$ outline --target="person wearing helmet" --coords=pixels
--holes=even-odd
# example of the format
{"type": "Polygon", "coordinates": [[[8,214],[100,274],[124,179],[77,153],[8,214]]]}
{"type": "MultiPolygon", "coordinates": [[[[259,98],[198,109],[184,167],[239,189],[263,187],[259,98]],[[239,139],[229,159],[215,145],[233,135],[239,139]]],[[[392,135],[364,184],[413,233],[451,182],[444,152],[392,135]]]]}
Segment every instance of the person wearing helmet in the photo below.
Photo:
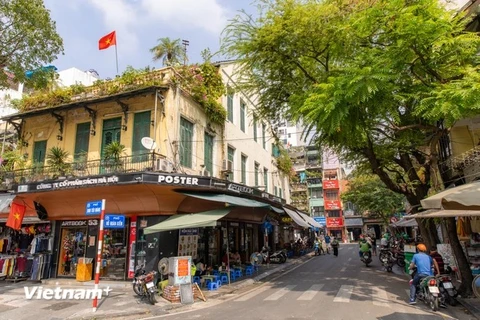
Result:
{"type": "Polygon", "coordinates": [[[417,271],[410,286],[410,304],[416,304],[416,288],[422,279],[428,276],[433,276],[432,270],[434,266],[436,270],[438,270],[438,266],[433,258],[426,253],[428,248],[423,244],[418,244],[417,247],[418,253],[414,254],[409,268],[412,269],[417,268],[417,271]]]}

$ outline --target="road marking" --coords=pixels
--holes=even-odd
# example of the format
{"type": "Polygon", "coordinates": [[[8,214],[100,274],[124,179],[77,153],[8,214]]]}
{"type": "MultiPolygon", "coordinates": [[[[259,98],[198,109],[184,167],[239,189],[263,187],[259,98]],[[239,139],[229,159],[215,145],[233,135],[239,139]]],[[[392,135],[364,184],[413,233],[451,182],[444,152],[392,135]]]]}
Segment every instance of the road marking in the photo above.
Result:
{"type": "Polygon", "coordinates": [[[342,285],[336,296],[333,301],[334,302],[349,302],[353,291],[354,286],[350,285],[342,285]]]}
{"type": "Polygon", "coordinates": [[[388,302],[389,300],[387,292],[383,289],[379,287],[372,287],[373,295],[372,294],[373,303],[375,306],[388,307],[386,308],[390,307],[389,303],[388,302]]]}
{"type": "Polygon", "coordinates": [[[289,285],[281,289],[264,299],[264,301],[274,301],[279,299],[286,294],[292,290],[297,285],[289,285]]]}
{"type": "Polygon", "coordinates": [[[344,267],[339,271],[341,272],[345,272],[346,271],[346,267],[344,267]]]}
{"type": "Polygon", "coordinates": [[[271,288],[270,286],[265,286],[258,289],[246,294],[242,296],[237,299],[233,300],[236,301],[246,301],[267,290],[271,288]]]}
{"type": "Polygon", "coordinates": [[[313,285],[298,298],[297,300],[309,301],[313,299],[317,293],[321,290],[324,285],[325,284],[315,284],[317,285],[313,285]]]}

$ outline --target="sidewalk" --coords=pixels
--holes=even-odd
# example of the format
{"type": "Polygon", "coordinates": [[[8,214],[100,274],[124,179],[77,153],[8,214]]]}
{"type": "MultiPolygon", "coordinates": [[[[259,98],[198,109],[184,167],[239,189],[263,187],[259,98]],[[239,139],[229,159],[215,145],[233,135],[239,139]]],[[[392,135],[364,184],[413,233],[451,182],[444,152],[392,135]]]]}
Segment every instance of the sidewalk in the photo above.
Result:
{"type": "MultiPolygon", "coordinates": [[[[111,291],[107,297],[103,297],[99,302],[97,310],[94,314],[92,307],[92,300],[40,300],[34,299],[28,301],[25,297],[26,286],[31,290],[37,285],[44,289],[54,289],[58,286],[65,289],[94,288],[94,281],[78,282],[73,279],[44,279],[41,284],[25,282],[15,283],[0,283],[0,310],[2,320],[13,319],[11,320],[32,319],[38,320],[63,319],[107,319],[136,316],[149,316],[162,315],[188,307],[192,305],[172,304],[158,295],[156,305],[151,305],[146,301],[135,295],[130,281],[100,281],[99,287],[103,289],[110,287],[111,291]]],[[[246,286],[251,285],[269,276],[285,271],[310,259],[313,253],[294,259],[289,259],[285,264],[264,266],[252,277],[245,277],[241,280],[223,286],[217,290],[213,291],[202,289],[207,301],[217,299],[222,296],[230,294],[246,286]]],[[[199,309],[205,302],[198,300],[193,304],[199,309]]]]}

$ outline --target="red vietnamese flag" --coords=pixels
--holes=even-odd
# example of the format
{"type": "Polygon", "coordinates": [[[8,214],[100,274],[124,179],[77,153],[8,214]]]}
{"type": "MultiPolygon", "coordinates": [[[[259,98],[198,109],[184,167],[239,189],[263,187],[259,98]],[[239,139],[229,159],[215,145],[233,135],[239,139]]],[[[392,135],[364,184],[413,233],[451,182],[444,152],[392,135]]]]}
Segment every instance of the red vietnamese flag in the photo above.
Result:
{"type": "Polygon", "coordinates": [[[116,32],[114,31],[106,35],[99,40],[99,50],[107,49],[108,48],[113,45],[116,45],[116,32]]]}
{"type": "Polygon", "coordinates": [[[16,230],[20,230],[25,212],[26,211],[26,207],[27,206],[11,202],[11,205],[10,210],[6,224],[9,227],[16,230]]]}

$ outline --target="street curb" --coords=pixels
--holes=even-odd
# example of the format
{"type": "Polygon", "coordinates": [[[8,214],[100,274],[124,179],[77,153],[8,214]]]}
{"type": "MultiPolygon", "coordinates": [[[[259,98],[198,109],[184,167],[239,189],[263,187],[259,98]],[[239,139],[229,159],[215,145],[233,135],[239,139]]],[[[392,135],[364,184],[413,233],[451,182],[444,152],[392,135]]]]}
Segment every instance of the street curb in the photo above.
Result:
{"type": "Polygon", "coordinates": [[[472,316],[480,320],[480,310],[468,302],[461,298],[457,298],[457,301],[466,309],[467,309],[472,316]]]}

